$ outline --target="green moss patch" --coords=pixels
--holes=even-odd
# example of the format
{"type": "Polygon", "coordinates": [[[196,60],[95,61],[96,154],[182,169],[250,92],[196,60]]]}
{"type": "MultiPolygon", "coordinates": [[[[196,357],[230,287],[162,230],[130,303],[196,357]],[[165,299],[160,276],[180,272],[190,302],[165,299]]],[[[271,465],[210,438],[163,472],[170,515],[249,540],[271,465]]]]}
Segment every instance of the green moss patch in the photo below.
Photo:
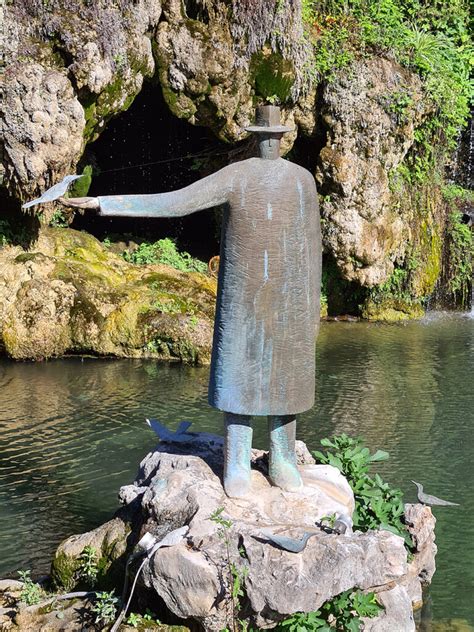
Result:
{"type": "Polygon", "coordinates": [[[424,310],[421,304],[406,300],[394,298],[387,298],[379,302],[374,301],[369,299],[362,308],[362,317],[370,321],[389,322],[397,322],[422,318],[424,315],[424,310]]]}
{"type": "Polygon", "coordinates": [[[261,51],[252,56],[250,67],[251,76],[254,82],[256,94],[267,100],[274,99],[282,103],[286,102],[289,98],[291,93],[291,89],[296,78],[294,67],[291,61],[283,58],[282,55],[272,51],[268,46],[261,51]]]}
{"type": "Polygon", "coordinates": [[[22,266],[28,265],[33,276],[31,283],[37,283],[45,297],[45,308],[35,311],[21,302],[29,299],[18,290],[13,308],[9,307],[8,325],[0,331],[0,343],[12,357],[24,359],[44,358],[68,352],[93,353],[123,357],[155,357],[159,359],[196,363],[209,363],[217,281],[212,277],[196,272],[179,271],[163,264],[149,265],[135,265],[112,253],[97,240],[88,234],[69,229],[45,228],[35,246],[38,250],[30,252],[7,246],[11,259],[6,261],[13,274],[23,275],[22,266]],[[37,339],[41,327],[48,329],[48,337],[37,339]],[[50,312],[62,316],[52,319],[44,315],[50,312]],[[62,341],[60,345],[47,345],[46,341],[62,341]]]}

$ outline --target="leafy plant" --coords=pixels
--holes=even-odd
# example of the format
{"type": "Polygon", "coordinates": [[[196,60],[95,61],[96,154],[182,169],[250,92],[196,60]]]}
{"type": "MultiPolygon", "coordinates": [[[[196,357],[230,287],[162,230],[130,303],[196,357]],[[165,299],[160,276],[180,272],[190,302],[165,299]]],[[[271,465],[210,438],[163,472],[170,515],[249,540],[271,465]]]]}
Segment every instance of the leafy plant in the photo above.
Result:
{"type": "Polygon", "coordinates": [[[284,632],[300,632],[307,631],[330,632],[338,631],[343,632],[359,632],[363,617],[374,618],[384,609],[377,601],[374,593],[366,593],[349,590],[338,595],[323,604],[318,611],[307,613],[297,613],[277,626],[277,630],[284,632]]]}
{"type": "Polygon", "coordinates": [[[131,626],[135,628],[139,627],[138,626],[141,622],[141,615],[131,612],[133,613],[130,613],[126,621],[126,624],[131,626]]]}
{"type": "Polygon", "coordinates": [[[371,299],[376,302],[381,302],[387,298],[401,300],[411,302],[412,298],[408,287],[409,271],[406,267],[402,268],[397,267],[385,282],[371,289],[370,294],[371,299]]]}
{"type": "Polygon", "coordinates": [[[447,228],[449,265],[450,273],[448,281],[448,288],[456,301],[456,298],[462,306],[467,306],[470,298],[470,291],[473,274],[474,242],[472,229],[462,220],[462,213],[458,210],[454,210],[450,212],[447,228]]]}
{"type": "Polygon", "coordinates": [[[95,614],[94,623],[106,625],[111,623],[115,620],[117,613],[117,605],[119,600],[118,597],[114,596],[114,591],[109,592],[98,592],[96,595],[96,599],[90,611],[95,614]]]}
{"type": "Polygon", "coordinates": [[[171,299],[168,300],[158,299],[153,302],[154,303],[150,306],[154,309],[164,314],[177,314],[182,312],[181,306],[171,299]]]}
{"type": "Polygon", "coordinates": [[[66,217],[61,209],[57,209],[53,214],[49,223],[50,226],[58,228],[67,228],[69,224],[66,217]]]}
{"type": "Polygon", "coordinates": [[[97,552],[95,548],[90,546],[85,546],[79,558],[80,560],[80,564],[77,572],[78,574],[78,578],[83,580],[91,587],[95,586],[99,570],[97,562],[97,552]]]}
{"type": "MultiPolygon", "coordinates": [[[[407,158],[409,169],[414,170],[418,181],[428,178],[434,166],[441,172],[445,161],[456,143],[459,129],[464,126],[469,116],[473,88],[470,77],[473,55],[473,47],[469,16],[469,3],[465,0],[456,0],[452,3],[431,3],[418,0],[376,0],[302,0],[302,17],[307,38],[313,47],[314,55],[307,73],[317,81],[331,81],[340,70],[350,65],[354,59],[375,54],[387,55],[420,76],[424,86],[425,99],[432,107],[415,146],[407,158]]],[[[391,108],[401,123],[410,104],[404,95],[401,100],[396,99],[391,108]]]]}
{"type": "Polygon", "coordinates": [[[134,628],[138,628],[140,626],[146,626],[147,623],[152,623],[160,626],[160,621],[154,617],[153,613],[148,610],[143,615],[131,612],[126,620],[126,624],[134,628]]]}
{"type": "Polygon", "coordinates": [[[175,244],[171,239],[167,238],[151,243],[145,242],[139,245],[137,249],[132,252],[125,252],[123,256],[127,262],[138,264],[149,264],[160,263],[165,264],[182,271],[206,273],[208,267],[204,262],[192,257],[189,253],[185,252],[180,253],[177,249],[175,244]]]}
{"type": "MultiPolygon", "coordinates": [[[[240,567],[231,560],[229,531],[233,525],[232,521],[223,517],[224,507],[219,507],[209,517],[210,520],[219,526],[217,533],[220,539],[224,542],[226,553],[226,559],[229,585],[230,587],[230,597],[231,609],[230,626],[226,631],[239,632],[248,632],[249,629],[247,623],[239,618],[240,604],[240,599],[245,596],[245,592],[244,588],[248,570],[247,566],[240,567]]],[[[240,550],[241,557],[245,557],[245,552],[240,550]]]]}
{"type": "Polygon", "coordinates": [[[20,600],[27,605],[34,605],[40,602],[43,595],[43,591],[40,586],[31,579],[31,573],[30,569],[25,571],[17,571],[21,581],[23,582],[23,586],[20,595],[20,600]]]}
{"type": "Polygon", "coordinates": [[[395,116],[398,123],[404,123],[407,119],[407,112],[414,102],[412,96],[405,90],[399,90],[390,94],[387,99],[386,108],[387,111],[395,116]]]}
{"type": "Polygon", "coordinates": [[[377,450],[373,455],[360,438],[353,439],[344,434],[329,439],[321,439],[321,445],[327,448],[326,452],[317,451],[313,453],[320,462],[334,466],[345,475],[354,493],[355,501],[355,510],[353,515],[354,527],[361,530],[376,529],[384,529],[392,532],[404,538],[407,548],[413,547],[411,537],[402,519],[404,511],[403,496],[401,490],[390,487],[377,473],[373,478],[368,474],[373,463],[383,461],[389,458],[388,452],[377,450]]]}

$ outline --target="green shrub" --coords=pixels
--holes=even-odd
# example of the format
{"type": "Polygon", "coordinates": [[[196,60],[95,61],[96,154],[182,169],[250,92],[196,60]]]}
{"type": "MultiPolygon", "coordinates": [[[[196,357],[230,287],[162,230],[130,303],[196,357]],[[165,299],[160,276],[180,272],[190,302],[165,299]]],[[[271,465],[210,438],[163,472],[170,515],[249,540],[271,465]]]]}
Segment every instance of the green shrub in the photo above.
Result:
{"type": "Polygon", "coordinates": [[[28,570],[24,571],[17,571],[21,581],[23,582],[23,586],[20,595],[20,601],[24,602],[28,606],[37,604],[40,602],[43,595],[43,591],[41,587],[30,578],[31,571],[28,570]]]}
{"type": "Polygon", "coordinates": [[[198,272],[205,273],[207,270],[207,266],[204,262],[192,257],[189,253],[185,252],[180,253],[177,249],[175,244],[171,239],[167,238],[152,243],[146,242],[139,245],[137,249],[132,252],[125,252],[123,255],[126,261],[136,264],[154,264],[159,263],[168,265],[178,270],[192,272],[198,272]]]}
{"type": "Polygon", "coordinates": [[[78,579],[84,580],[89,587],[94,587],[97,581],[98,574],[99,570],[98,565],[98,558],[96,548],[89,546],[85,546],[79,558],[80,560],[80,564],[77,572],[78,576],[78,579]]]}
{"type": "Polygon", "coordinates": [[[363,617],[374,618],[384,609],[377,601],[374,593],[363,593],[359,591],[348,590],[340,594],[323,604],[319,610],[311,613],[297,613],[279,624],[276,629],[282,632],[301,632],[305,631],[330,632],[359,632],[363,617]]]}
{"type": "Polygon", "coordinates": [[[402,490],[390,487],[377,473],[373,478],[368,474],[373,463],[386,460],[389,456],[387,452],[377,450],[373,455],[360,438],[353,439],[344,434],[328,439],[321,440],[321,445],[328,449],[324,452],[318,451],[313,453],[316,459],[325,464],[329,464],[335,467],[345,475],[354,493],[355,501],[355,510],[353,516],[354,527],[360,530],[377,529],[382,529],[390,531],[404,538],[407,548],[413,547],[411,537],[403,521],[404,506],[402,490]]]}
{"type": "Polygon", "coordinates": [[[64,213],[61,209],[57,209],[53,214],[49,223],[50,227],[63,228],[67,228],[69,224],[67,219],[64,213]]]}
{"type": "Polygon", "coordinates": [[[90,611],[95,615],[94,622],[97,625],[107,625],[113,623],[117,615],[117,607],[119,600],[118,598],[114,596],[114,591],[109,592],[98,592],[96,595],[95,601],[90,611]]]}

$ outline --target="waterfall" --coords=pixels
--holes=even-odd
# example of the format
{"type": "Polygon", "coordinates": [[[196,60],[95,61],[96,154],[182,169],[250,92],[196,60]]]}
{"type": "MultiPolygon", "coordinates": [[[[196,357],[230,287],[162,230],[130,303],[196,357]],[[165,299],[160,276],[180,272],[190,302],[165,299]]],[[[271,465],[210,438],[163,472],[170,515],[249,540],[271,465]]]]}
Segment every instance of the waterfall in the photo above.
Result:
{"type": "Polygon", "coordinates": [[[471,116],[469,131],[468,153],[467,160],[466,177],[466,181],[465,186],[469,189],[474,189],[474,116],[471,116]]]}
{"type": "MultiPolygon", "coordinates": [[[[466,172],[464,184],[466,188],[473,190],[474,188],[474,115],[471,115],[467,147],[466,172]]],[[[474,319],[474,260],[471,281],[471,310],[470,314],[474,319]]],[[[474,209],[470,208],[468,212],[470,216],[471,231],[474,239],[474,209]]]]}

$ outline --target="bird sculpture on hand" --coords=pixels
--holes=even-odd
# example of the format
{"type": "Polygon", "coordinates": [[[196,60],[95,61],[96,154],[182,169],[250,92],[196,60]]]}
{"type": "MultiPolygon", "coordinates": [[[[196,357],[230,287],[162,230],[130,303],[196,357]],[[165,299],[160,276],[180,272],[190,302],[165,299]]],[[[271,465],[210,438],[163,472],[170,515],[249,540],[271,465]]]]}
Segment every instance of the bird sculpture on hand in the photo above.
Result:
{"type": "Polygon", "coordinates": [[[43,193],[40,197],[30,201],[22,205],[22,208],[25,209],[35,205],[54,201],[62,197],[66,192],[71,183],[80,178],[84,175],[66,175],[62,181],[58,183],[51,187],[43,193]]]}
{"type": "Polygon", "coordinates": [[[439,498],[433,495],[427,494],[423,491],[423,485],[412,480],[412,481],[416,486],[418,491],[417,495],[419,502],[424,505],[431,506],[459,506],[459,503],[450,502],[439,498]]]}

